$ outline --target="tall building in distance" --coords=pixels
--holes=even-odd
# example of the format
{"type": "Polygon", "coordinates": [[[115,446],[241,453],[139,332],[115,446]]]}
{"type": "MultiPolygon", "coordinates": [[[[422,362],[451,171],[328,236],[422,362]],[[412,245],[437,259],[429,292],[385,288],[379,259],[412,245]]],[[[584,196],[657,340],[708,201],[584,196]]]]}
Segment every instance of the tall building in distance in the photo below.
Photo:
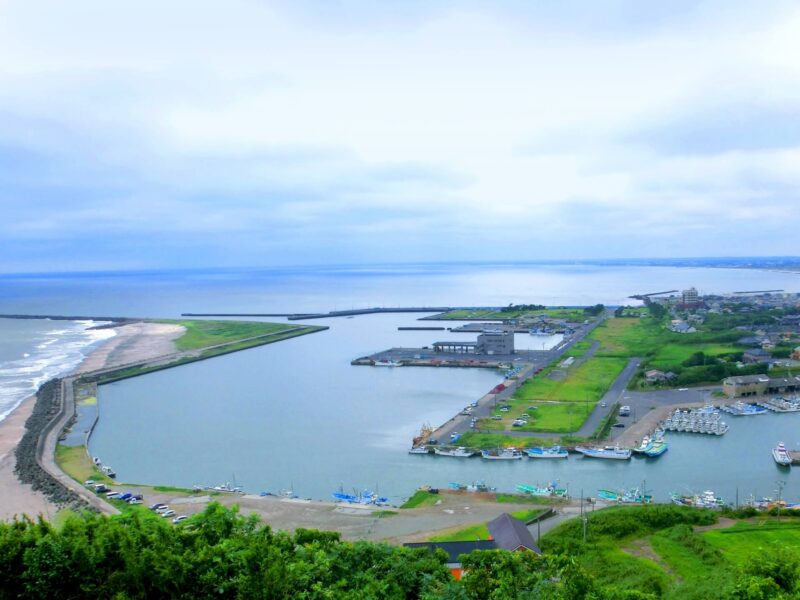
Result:
{"type": "Polygon", "coordinates": [[[703,304],[698,292],[695,287],[690,288],[682,291],[680,307],[685,309],[689,309],[701,307],[703,304]]]}

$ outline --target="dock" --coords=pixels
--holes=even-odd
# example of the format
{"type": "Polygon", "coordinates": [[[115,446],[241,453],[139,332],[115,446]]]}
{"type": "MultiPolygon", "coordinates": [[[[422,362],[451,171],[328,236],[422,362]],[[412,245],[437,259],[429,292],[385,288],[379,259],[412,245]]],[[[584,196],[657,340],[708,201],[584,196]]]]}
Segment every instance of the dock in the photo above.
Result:
{"type": "Polygon", "coordinates": [[[787,450],[788,455],[789,455],[792,460],[792,466],[796,465],[800,465],[800,450],[787,450]]]}

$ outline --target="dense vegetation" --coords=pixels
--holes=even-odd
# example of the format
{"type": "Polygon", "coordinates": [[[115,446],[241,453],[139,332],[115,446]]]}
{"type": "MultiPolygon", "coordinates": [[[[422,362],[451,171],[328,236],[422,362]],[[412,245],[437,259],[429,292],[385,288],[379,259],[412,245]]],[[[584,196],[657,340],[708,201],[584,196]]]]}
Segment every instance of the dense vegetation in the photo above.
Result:
{"type": "MultiPolygon", "coordinates": [[[[546,552],[570,555],[606,590],[627,589],[648,598],[712,600],[797,598],[800,591],[800,554],[793,548],[800,537],[800,527],[797,523],[739,522],[733,527],[697,532],[693,526],[712,525],[718,516],[710,511],[666,505],[612,508],[588,514],[585,542],[583,538],[583,524],[579,519],[568,521],[543,537],[541,546],[546,552]]],[[[751,516],[756,511],[739,511],[740,516],[751,516]]]]}
{"type": "Polygon", "coordinates": [[[343,542],[337,533],[300,529],[293,533],[278,531],[215,503],[201,513],[175,527],[153,514],[134,513],[110,518],[88,513],[68,517],[59,527],[26,519],[0,524],[0,600],[22,598],[243,598],[342,599],[347,598],[480,600],[487,599],[620,600],[690,599],[751,600],[796,598],[800,589],[800,556],[790,546],[798,535],[797,523],[740,523],[730,528],[697,533],[692,526],[713,524],[717,517],[713,512],[672,506],[621,507],[589,513],[585,540],[582,520],[566,521],[543,538],[543,557],[526,552],[478,551],[461,557],[465,573],[460,582],[451,578],[444,553],[365,542],[343,542]]]}
{"type": "Polygon", "coordinates": [[[58,529],[42,521],[22,520],[0,525],[0,599],[97,597],[102,598],[280,598],[305,599],[371,598],[389,599],[440,598],[464,600],[496,598],[603,599],[627,597],[607,594],[572,560],[560,557],[540,558],[532,554],[497,551],[476,552],[463,559],[469,572],[460,582],[451,578],[444,553],[365,542],[343,543],[336,533],[299,529],[293,535],[262,526],[255,517],[246,517],[213,503],[204,512],[175,527],[153,515],[132,514],[110,518],[89,514],[72,516],[58,529]]]}

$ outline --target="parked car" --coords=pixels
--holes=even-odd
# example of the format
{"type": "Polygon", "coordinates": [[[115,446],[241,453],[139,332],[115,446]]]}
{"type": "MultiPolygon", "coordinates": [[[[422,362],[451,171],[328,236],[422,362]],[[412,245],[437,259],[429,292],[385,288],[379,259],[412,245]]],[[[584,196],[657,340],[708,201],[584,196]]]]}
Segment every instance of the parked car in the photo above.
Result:
{"type": "Polygon", "coordinates": [[[160,512],[161,516],[166,518],[168,517],[172,517],[176,515],[176,513],[175,511],[170,509],[161,513],[160,512]]]}
{"type": "Polygon", "coordinates": [[[149,509],[154,511],[167,505],[163,504],[164,503],[155,503],[151,505],[150,504],[149,509]]]}
{"type": "Polygon", "coordinates": [[[129,505],[138,505],[142,504],[142,501],[138,499],[134,498],[132,498],[127,501],[129,505]]]}
{"type": "Polygon", "coordinates": [[[130,492],[125,492],[120,494],[119,494],[118,498],[122,500],[126,500],[126,501],[133,497],[133,494],[130,492]]]}
{"type": "Polygon", "coordinates": [[[188,516],[184,515],[179,515],[172,520],[173,524],[175,524],[179,523],[188,519],[188,516]]]}
{"type": "Polygon", "coordinates": [[[95,480],[91,479],[85,481],[84,485],[88,486],[92,486],[96,484],[95,480]]]}

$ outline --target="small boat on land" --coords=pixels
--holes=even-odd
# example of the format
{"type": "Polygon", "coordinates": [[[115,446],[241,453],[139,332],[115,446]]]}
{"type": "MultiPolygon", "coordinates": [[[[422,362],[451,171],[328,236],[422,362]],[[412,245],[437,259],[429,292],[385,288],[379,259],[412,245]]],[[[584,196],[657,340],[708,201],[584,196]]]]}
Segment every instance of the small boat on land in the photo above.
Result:
{"type": "Polygon", "coordinates": [[[579,446],[574,449],[586,457],[617,460],[630,460],[632,453],[631,449],[618,447],[619,446],[608,446],[600,448],[594,447],[583,447],[579,446]]]}
{"type": "Polygon", "coordinates": [[[647,504],[652,503],[652,495],[644,493],[640,488],[636,487],[628,490],[612,490],[604,489],[598,490],[598,498],[606,501],[624,504],[647,504]]]}
{"type": "Polygon", "coordinates": [[[488,485],[481,481],[477,481],[470,484],[466,486],[466,491],[471,492],[485,492],[496,491],[496,488],[488,485]]]}
{"type": "Polygon", "coordinates": [[[439,456],[443,456],[459,458],[466,458],[474,456],[476,453],[476,451],[468,449],[464,447],[458,447],[454,448],[435,448],[434,453],[439,456]]]}
{"type": "Polygon", "coordinates": [[[551,447],[537,447],[528,449],[526,452],[529,458],[541,459],[564,458],[568,458],[568,451],[560,446],[556,445],[551,447]]]}
{"type": "Polygon", "coordinates": [[[723,500],[719,498],[710,490],[706,490],[702,494],[686,495],[682,495],[672,492],[670,496],[673,503],[682,506],[689,506],[701,508],[711,508],[709,509],[721,508],[724,504],[723,500]]]}
{"type": "Polygon", "coordinates": [[[554,481],[544,486],[537,485],[535,486],[520,484],[516,486],[518,491],[534,496],[547,497],[569,498],[568,491],[566,488],[559,487],[559,481],[554,481]]]}
{"type": "Polygon", "coordinates": [[[510,446],[509,448],[490,450],[485,449],[481,451],[482,458],[488,460],[517,460],[522,459],[523,453],[519,450],[510,446]]]}
{"type": "Polygon", "coordinates": [[[772,454],[775,462],[781,466],[790,466],[792,463],[792,459],[785,447],[784,442],[779,442],[777,446],[772,450],[772,454]]]}
{"type": "Polygon", "coordinates": [[[342,491],[332,493],[332,495],[337,501],[349,504],[368,505],[372,505],[381,506],[389,503],[389,499],[386,497],[382,497],[369,490],[365,490],[354,494],[347,494],[342,491]]]}

